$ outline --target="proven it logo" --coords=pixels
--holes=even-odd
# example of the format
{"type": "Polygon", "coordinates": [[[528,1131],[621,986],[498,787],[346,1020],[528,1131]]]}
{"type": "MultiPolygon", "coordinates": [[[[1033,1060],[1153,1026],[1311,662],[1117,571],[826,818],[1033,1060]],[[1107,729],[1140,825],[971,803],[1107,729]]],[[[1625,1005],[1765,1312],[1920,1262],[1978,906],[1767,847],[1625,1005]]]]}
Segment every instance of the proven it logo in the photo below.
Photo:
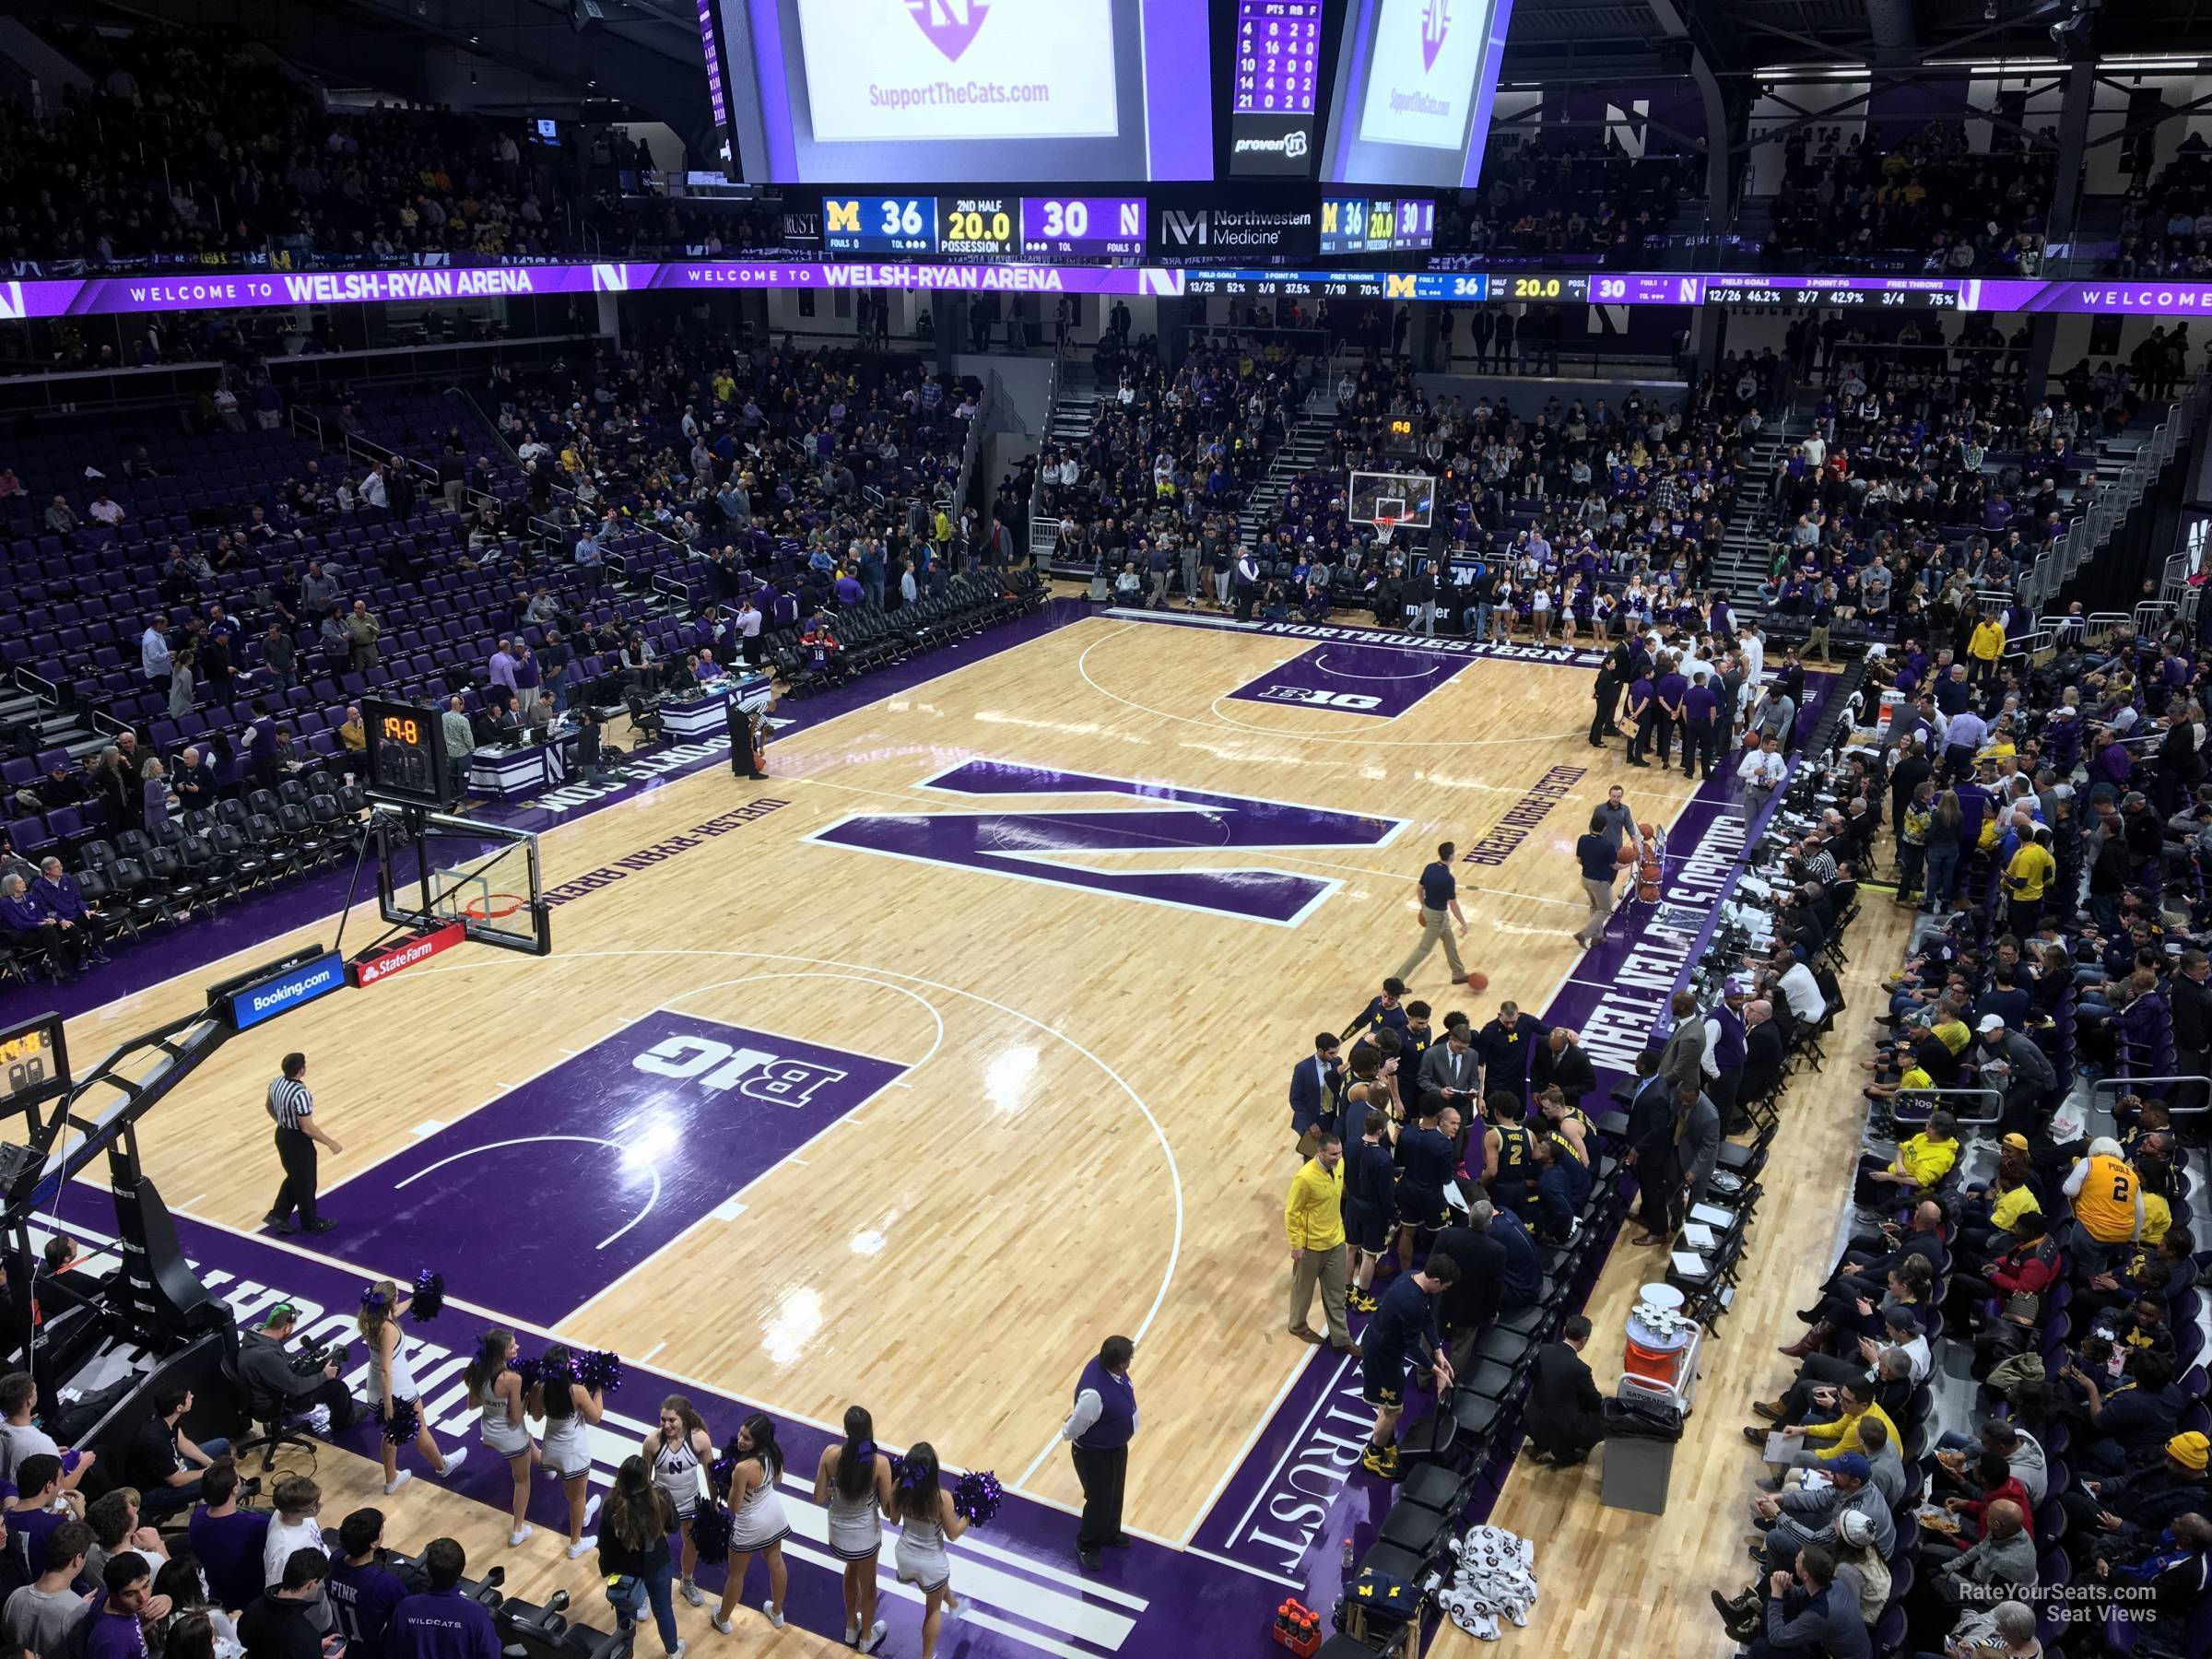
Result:
{"type": "Polygon", "coordinates": [[[986,19],[990,9],[983,0],[905,0],[908,10],[927,39],[949,61],[957,62],[970,45],[986,19]]]}
{"type": "Polygon", "coordinates": [[[1422,18],[1422,50],[1425,71],[1431,70],[1441,49],[1450,27],[1449,0],[1427,0],[1422,18]]]}

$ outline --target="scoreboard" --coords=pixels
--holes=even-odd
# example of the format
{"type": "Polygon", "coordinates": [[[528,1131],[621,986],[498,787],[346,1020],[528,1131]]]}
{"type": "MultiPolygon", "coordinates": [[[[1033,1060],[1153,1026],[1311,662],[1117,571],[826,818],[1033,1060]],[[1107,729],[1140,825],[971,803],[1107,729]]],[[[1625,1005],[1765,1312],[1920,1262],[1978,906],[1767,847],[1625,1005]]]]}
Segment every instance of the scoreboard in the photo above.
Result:
{"type": "Polygon", "coordinates": [[[1144,196],[1027,196],[974,194],[934,196],[825,196],[821,219],[823,246],[826,253],[947,255],[1001,259],[1141,257],[1147,250],[1147,206],[1144,196]]]}
{"type": "Polygon", "coordinates": [[[1432,249],[1434,243],[1435,201],[1428,198],[1378,198],[1330,195],[1323,197],[1318,248],[1322,257],[1432,249]]]}

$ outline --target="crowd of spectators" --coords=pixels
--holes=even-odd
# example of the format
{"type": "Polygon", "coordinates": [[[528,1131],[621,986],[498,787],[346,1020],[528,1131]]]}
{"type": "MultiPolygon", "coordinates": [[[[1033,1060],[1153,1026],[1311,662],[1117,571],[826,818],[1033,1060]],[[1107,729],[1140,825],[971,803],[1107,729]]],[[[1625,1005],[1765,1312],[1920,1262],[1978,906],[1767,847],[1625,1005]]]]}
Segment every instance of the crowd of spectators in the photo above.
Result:
{"type": "Polygon", "coordinates": [[[53,39],[94,80],[88,96],[65,82],[54,110],[36,117],[18,106],[0,124],[0,258],[112,262],[153,254],[232,256],[291,248],[396,259],[418,253],[547,254],[564,243],[563,208],[551,152],[529,145],[520,121],[500,122],[442,111],[324,109],[305,87],[246,51],[242,36],[144,25],[123,33],[58,26],[53,39]]]}
{"type": "Polygon", "coordinates": [[[347,759],[363,747],[359,699],[374,689],[446,707],[470,748],[587,718],[571,703],[619,708],[629,695],[684,691],[742,663],[768,666],[796,687],[825,682],[904,652],[918,629],[1000,614],[961,574],[1014,561],[1013,534],[953,500],[977,388],[879,358],[759,346],[720,335],[663,342],[539,371],[498,370],[478,390],[493,430],[452,397],[349,400],[321,411],[343,454],[319,453],[280,429],[280,410],[242,409],[202,436],[127,444],[119,459],[90,430],[47,438],[0,474],[0,518],[23,604],[0,627],[0,647],[17,680],[100,721],[108,740],[78,762],[59,747],[6,760],[0,850],[23,887],[0,896],[13,967],[67,976],[143,925],[190,917],[285,872],[253,852],[261,815],[348,809],[347,759]],[[225,827],[240,830],[216,880],[188,880],[225,827]],[[845,648],[875,633],[886,646],[865,655],[845,648]]]}
{"type": "Polygon", "coordinates": [[[1892,712],[1849,758],[1853,850],[1869,874],[1894,874],[1898,903],[1924,912],[1907,959],[1888,980],[1865,1091],[1871,1104],[1847,1241],[1800,1316],[1805,1331],[1781,1351],[1792,1363],[1743,1432],[1770,1466],[1748,1502],[1758,1571],[1743,1593],[1712,1597],[1731,1633],[1760,1651],[2072,1653],[2202,1651],[2212,1572],[2203,1316],[2193,1197],[2201,1194],[2201,1113],[2212,1094],[2212,975],[2203,864],[2212,853],[2212,794],[2205,787],[2204,639],[2191,629],[2064,629],[2048,653],[1985,654],[1967,619],[1912,631],[1876,669],[1892,712]]]}
{"type": "Polygon", "coordinates": [[[1869,145],[1861,134],[1839,143],[1835,129],[1820,129],[1818,149],[1815,130],[1800,127],[1784,141],[1785,174],[1773,202],[1768,260],[1778,268],[1833,269],[1862,260],[1900,263],[1937,274],[2034,276],[2041,273],[2046,220],[2052,199],[2055,144],[2045,135],[2030,143],[1979,152],[1968,148],[1963,123],[1936,123],[1894,146],[1869,145]]]}

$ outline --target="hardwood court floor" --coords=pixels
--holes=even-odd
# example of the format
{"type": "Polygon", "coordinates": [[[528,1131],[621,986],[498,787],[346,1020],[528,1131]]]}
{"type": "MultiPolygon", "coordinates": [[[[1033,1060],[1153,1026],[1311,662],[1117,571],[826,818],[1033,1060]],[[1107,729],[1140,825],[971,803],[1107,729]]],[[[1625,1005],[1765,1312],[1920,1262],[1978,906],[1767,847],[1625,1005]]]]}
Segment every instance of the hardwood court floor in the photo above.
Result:
{"type": "MultiPolygon", "coordinates": [[[[799,1152],[749,1172],[739,1208],[719,1208],[611,1285],[579,1279],[559,1334],[822,1422],[864,1401],[888,1442],[932,1438],[947,1458],[1065,1503],[1078,1488],[1053,1440],[1078,1366],[1107,1333],[1135,1335],[1146,1454],[1133,1463],[1130,1525],[1174,1541],[1193,1528],[1308,1350],[1284,1331],[1287,1076],[1315,1030],[1337,1026],[1412,944],[1414,876],[1441,837],[1475,843],[1557,767],[1587,768],[1496,870],[1470,870],[1468,957],[1492,982],[1479,1000],[1447,986],[1440,956],[1416,975],[1415,993],[1487,1018],[1501,996],[1541,1010],[1569,970],[1583,908],[1571,840],[1610,782],[1625,782],[1640,815],[1670,819],[1691,785],[1585,747],[1591,680],[1586,669],[1475,659],[1395,719],[1228,698],[1308,642],[1091,618],[778,743],[765,784],[710,770],[559,827],[542,841],[547,884],[571,883],[763,796],[787,806],[609,882],[554,912],[555,955],[541,960],[472,946],[366,991],[338,994],[236,1039],[142,1126],[147,1165],[180,1210],[241,1229],[257,1226],[276,1180],[261,1096],[285,1051],[306,1051],[321,1115],[346,1152],[323,1163],[327,1187],[412,1150],[425,1124],[455,1124],[658,1007],[904,1064],[907,1074],[799,1152]],[[920,783],[977,758],[1406,820],[1388,844],[1238,852],[1206,846],[1086,852],[1079,862],[1104,872],[1265,868],[1340,881],[1295,927],[809,840],[853,813],[911,817],[988,806],[920,783]]],[[[237,958],[104,1008],[71,1032],[87,1053],[194,1005],[237,958]]],[[[599,1194],[522,1187],[501,1199],[514,1238],[585,1228],[599,1194]]],[[[452,1257],[465,1229],[433,1215],[403,1273],[452,1257]]],[[[1055,794],[1008,805],[1099,811],[1098,796],[1055,794]]],[[[345,1230],[315,1242],[345,1261],[345,1230]]],[[[374,931],[357,917],[347,949],[374,931]]]]}
{"type": "MultiPolygon", "coordinates": [[[[1859,1061],[1867,1052],[1873,1015],[1887,1006],[1878,983],[1902,959],[1911,914],[1868,888],[1841,982],[1848,1008],[1830,1042],[1827,1069],[1794,1083],[1771,1155],[1735,1311],[1708,1341],[1693,1407],[1675,1459],[1667,1512],[1663,1517],[1606,1507],[1599,1501],[1603,1449],[1578,1470],[1547,1469],[1517,1460],[1490,1520],[1536,1540],[1540,1598],[1526,1630],[1508,1632],[1507,1644],[1533,1653],[1666,1654],[1672,1659],[1725,1659],[1738,1649],[1723,1632],[1706,1593],[1738,1594],[1754,1576],[1747,1553],[1752,1482],[1765,1470],[1740,1435],[1753,1396],[1771,1398],[1794,1370],[1774,1348],[1803,1335],[1790,1310],[1804,1305],[1829,1268],[1865,1118],[1859,1061]]],[[[1595,1329],[1586,1356],[1602,1391],[1609,1393],[1623,1359],[1626,1320],[1642,1284],[1664,1276],[1660,1249],[1634,1250],[1625,1230],[1586,1309],[1595,1329]]],[[[1465,1659],[1495,1650],[1447,1623],[1431,1650],[1431,1659],[1465,1659]]]]}

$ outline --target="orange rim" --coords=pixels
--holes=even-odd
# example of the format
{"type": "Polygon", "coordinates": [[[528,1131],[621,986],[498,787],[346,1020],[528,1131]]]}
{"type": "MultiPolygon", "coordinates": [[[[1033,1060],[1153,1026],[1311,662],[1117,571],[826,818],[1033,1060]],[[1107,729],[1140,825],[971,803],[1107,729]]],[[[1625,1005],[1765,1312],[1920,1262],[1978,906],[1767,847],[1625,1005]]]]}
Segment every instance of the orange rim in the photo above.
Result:
{"type": "Polygon", "coordinates": [[[524,908],[528,900],[520,896],[501,893],[487,895],[479,899],[472,899],[465,904],[462,914],[467,919],[482,922],[494,922],[506,919],[524,908]]]}

